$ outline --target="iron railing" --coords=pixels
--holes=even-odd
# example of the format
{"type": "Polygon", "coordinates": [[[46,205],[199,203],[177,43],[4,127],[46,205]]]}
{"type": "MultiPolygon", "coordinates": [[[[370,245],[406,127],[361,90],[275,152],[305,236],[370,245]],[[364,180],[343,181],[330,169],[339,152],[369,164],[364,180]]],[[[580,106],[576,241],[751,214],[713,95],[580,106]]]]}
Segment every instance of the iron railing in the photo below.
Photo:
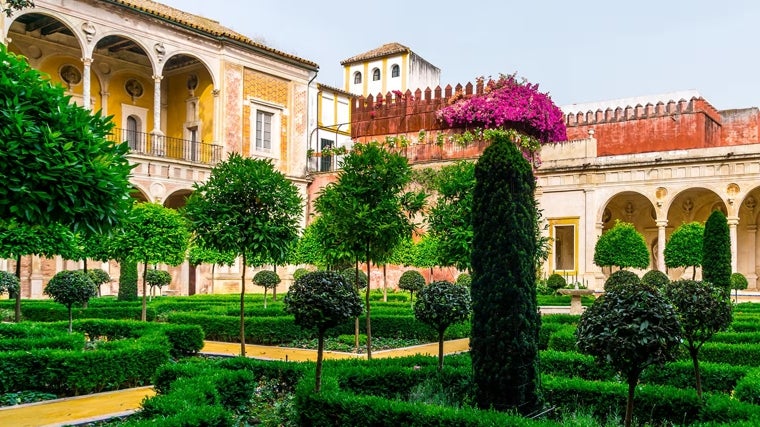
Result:
{"type": "Polygon", "coordinates": [[[181,160],[197,163],[213,165],[220,161],[223,151],[223,147],[219,145],[191,141],[185,139],[154,135],[148,133],[133,131],[127,129],[115,128],[108,139],[115,142],[128,142],[131,153],[181,160]]]}

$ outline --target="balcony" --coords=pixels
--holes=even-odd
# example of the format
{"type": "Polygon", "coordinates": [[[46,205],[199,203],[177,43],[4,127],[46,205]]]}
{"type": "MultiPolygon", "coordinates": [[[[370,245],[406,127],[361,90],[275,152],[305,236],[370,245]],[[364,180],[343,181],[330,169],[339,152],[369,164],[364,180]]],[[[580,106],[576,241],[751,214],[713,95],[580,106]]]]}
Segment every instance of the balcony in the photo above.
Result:
{"type": "Polygon", "coordinates": [[[213,166],[220,161],[223,154],[223,146],[170,137],[154,135],[148,133],[132,131],[127,129],[114,128],[108,140],[115,142],[128,141],[131,154],[138,154],[185,161],[213,166]]]}

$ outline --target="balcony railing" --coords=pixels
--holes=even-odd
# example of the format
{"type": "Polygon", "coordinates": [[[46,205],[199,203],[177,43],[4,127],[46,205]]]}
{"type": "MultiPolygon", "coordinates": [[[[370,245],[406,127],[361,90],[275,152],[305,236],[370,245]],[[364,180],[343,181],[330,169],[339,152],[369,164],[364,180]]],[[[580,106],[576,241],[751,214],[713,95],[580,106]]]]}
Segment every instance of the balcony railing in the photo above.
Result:
{"type": "Polygon", "coordinates": [[[115,128],[108,139],[115,142],[128,142],[131,153],[153,156],[211,165],[218,163],[221,159],[223,146],[169,137],[154,135],[148,133],[133,131],[127,129],[115,128]]]}

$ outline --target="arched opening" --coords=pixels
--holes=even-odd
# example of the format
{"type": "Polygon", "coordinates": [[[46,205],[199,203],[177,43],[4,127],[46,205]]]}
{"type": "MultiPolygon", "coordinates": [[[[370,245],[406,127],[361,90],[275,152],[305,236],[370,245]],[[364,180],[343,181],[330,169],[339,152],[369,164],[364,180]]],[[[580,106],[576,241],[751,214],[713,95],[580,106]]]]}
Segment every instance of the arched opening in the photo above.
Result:
{"type": "Polygon", "coordinates": [[[391,77],[394,78],[399,77],[400,75],[400,67],[398,64],[394,64],[391,68],[391,77]]]}
{"type": "Polygon", "coordinates": [[[381,73],[379,69],[378,68],[374,68],[372,72],[372,80],[375,81],[379,81],[381,77],[381,73]]]}
{"type": "MultiPolygon", "coordinates": [[[[617,194],[610,198],[602,211],[601,216],[602,229],[603,233],[615,226],[619,222],[624,222],[632,224],[638,232],[642,234],[646,242],[649,253],[649,263],[647,270],[657,268],[658,252],[658,230],[656,224],[656,220],[657,216],[655,207],[649,198],[639,193],[630,191],[626,191],[617,194]]],[[[636,271],[640,277],[645,271],[636,271]]],[[[611,273],[606,269],[602,269],[605,274],[611,273]]]]}
{"type": "Polygon", "coordinates": [[[353,80],[354,84],[361,84],[362,82],[362,76],[361,72],[358,72],[358,71],[354,73],[353,80]]]}

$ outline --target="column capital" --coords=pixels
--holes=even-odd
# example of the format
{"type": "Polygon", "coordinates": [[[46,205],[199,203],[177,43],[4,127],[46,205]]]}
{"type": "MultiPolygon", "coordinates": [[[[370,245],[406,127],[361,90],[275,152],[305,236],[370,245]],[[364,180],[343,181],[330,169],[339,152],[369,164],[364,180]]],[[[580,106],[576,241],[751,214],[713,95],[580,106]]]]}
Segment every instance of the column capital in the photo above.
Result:
{"type": "Polygon", "coordinates": [[[90,66],[93,62],[93,58],[80,58],[82,62],[86,67],[90,66]]]}
{"type": "Polygon", "coordinates": [[[661,227],[662,228],[667,227],[668,223],[668,220],[666,219],[664,220],[656,220],[656,223],[657,227],[661,227]]]}
{"type": "Polygon", "coordinates": [[[729,226],[735,226],[739,224],[739,217],[737,216],[730,216],[732,217],[727,217],[727,222],[729,226]]]}
{"type": "Polygon", "coordinates": [[[153,75],[152,77],[155,83],[160,83],[163,78],[163,76],[161,75],[153,75]]]}

